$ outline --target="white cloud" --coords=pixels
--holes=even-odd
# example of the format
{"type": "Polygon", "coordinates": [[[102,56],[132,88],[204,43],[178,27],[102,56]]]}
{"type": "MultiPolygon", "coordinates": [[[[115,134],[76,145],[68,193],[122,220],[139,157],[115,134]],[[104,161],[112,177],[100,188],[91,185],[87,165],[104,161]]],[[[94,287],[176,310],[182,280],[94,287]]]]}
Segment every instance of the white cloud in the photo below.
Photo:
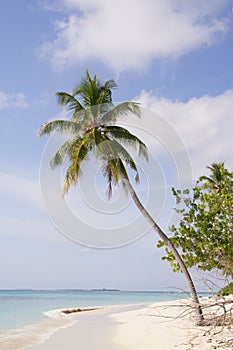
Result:
{"type": "Polygon", "coordinates": [[[211,96],[207,95],[200,98],[193,98],[186,102],[172,100],[165,98],[160,98],[149,92],[143,91],[138,99],[144,107],[149,108],[168,120],[171,124],[178,132],[190,154],[195,178],[205,171],[205,167],[213,162],[225,161],[227,166],[232,169],[233,160],[232,147],[232,137],[233,123],[232,119],[233,101],[233,90],[228,90],[217,96],[211,96]]]}
{"type": "Polygon", "coordinates": [[[23,93],[18,93],[10,94],[3,92],[0,91],[0,109],[9,108],[26,108],[28,107],[28,103],[26,101],[25,97],[23,93]]]}
{"type": "Polygon", "coordinates": [[[120,0],[116,2],[101,0],[61,0],[56,2],[58,6],[63,6],[68,12],[67,18],[54,22],[56,36],[54,40],[45,42],[40,46],[39,53],[42,58],[49,60],[56,69],[61,69],[89,59],[100,61],[118,72],[128,69],[142,70],[155,59],[175,59],[203,45],[209,45],[213,44],[218,35],[227,31],[227,21],[219,16],[221,12],[229,2],[229,0],[206,0],[204,6],[201,0],[190,0],[187,6],[187,1],[169,0],[120,0]]]}

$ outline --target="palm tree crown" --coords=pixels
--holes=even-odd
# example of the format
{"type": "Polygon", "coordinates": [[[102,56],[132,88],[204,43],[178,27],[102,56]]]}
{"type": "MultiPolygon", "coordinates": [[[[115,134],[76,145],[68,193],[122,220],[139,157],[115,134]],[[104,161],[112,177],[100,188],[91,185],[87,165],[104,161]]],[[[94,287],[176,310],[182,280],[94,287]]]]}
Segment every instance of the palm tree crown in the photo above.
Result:
{"type": "Polygon", "coordinates": [[[62,133],[71,133],[72,136],[60,147],[51,160],[50,164],[52,168],[62,164],[68,158],[69,165],[66,174],[63,194],[67,193],[71,185],[76,184],[81,173],[81,166],[91,153],[93,155],[102,161],[102,171],[108,182],[108,195],[111,196],[112,192],[112,184],[118,184],[120,179],[124,187],[124,180],[128,180],[128,175],[125,167],[128,166],[135,172],[135,181],[139,182],[139,174],[136,164],[127,150],[127,146],[137,146],[138,154],[148,159],[147,148],[143,142],[137,137],[124,128],[116,125],[117,118],[131,113],[139,117],[140,113],[139,104],[132,102],[126,102],[116,105],[113,105],[111,89],[118,88],[114,80],[109,80],[103,83],[98,79],[96,75],[92,79],[87,69],[86,72],[86,77],[81,80],[80,84],[76,86],[72,94],[61,92],[57,92],[58,102],[61,106],[65,106],[67,110],[72,112],[71,120],[56,120],[45,123],[40,127],[39,136],[51,133],[55,131],[62,133]]]}
{"type": "Polygon", "coordinates": [[[211,171],[209,172],[211,172],[209,176],[202,176],[200,179],[201,181],[204,180],[208,182],[214,188],[219,192],[221,189],[221,183],[224,181],[227,171],[224,166],[224,162],[219,162],[221,163],[213,163],[209,166],[206,167],[211,171]]]}

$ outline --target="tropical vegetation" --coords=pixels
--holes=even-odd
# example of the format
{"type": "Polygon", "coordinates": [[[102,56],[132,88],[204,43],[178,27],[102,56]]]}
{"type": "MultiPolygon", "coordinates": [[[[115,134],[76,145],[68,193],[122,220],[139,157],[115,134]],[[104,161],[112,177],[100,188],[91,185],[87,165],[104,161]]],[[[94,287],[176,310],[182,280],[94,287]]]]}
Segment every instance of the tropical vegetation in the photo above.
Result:
{"type": "MultiPolygon", "coordinates": [[[[199,270],[208,271],[219,270],[225,277],[233,275],[233,178],[233,172],[227,170],[223,163],[214,163],[207,168],[210,170],[210,175],[200,177],[192,191],[187,189],[182,191],[173,188],[173,193],[176,198],[177,207],[174,209],[181,217],[177,226],[173,225],[170,229],[172,236],[170,239],[177,249],[180,249],[182,258],[188,267],[197,266],[199,270]]],[[[174,254],[166,248],[167,255],[163,258],[170,262],[175,272],[179,271],[180,267],[177,263],[174,254]]],[[[164,242],[160,241],[159,247],[164,246],[164,242]]]]}
{"type": "Polygon", "coordinates": [[[233,282],[229,283],[229,284],[218,291],[217,295],[222,296],[227,296],[233,294],[233,282]]]}

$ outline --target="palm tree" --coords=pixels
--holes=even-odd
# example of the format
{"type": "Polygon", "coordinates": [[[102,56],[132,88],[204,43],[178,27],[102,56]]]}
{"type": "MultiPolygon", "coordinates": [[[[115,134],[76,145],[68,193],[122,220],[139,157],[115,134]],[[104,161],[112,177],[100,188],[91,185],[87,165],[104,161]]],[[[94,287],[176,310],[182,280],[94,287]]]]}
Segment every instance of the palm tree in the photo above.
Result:
{"type": "Polygon", "coordinates": [[[112,79],[103,83],[96,76],[92,79],[87,69],[86,77],[82,79],[79,85],[74,89],[73,94],[62,92],[57,93],[59,104],[66,107],[72,114],[71,120],[56,120],[45,123],[40,127],[39,136],[51,133],[55,131],[62,133],[70,132],[73,136],[71,137],[60,147],[51,160],[51,167],[53,168],[64,163],[65,158],[70,162],[66,172],[65,182],[63,190],[63,194],[67,193],[71,185],[75,185],[81,174],[81,164],[88,159],[90,153],[102,161],[102,171],[108,183],[108,195],[110,198],[112,191],[112,185],[117,185],[121,183],[130,194],[136,205],[142,214],[165,243],[174,255],[177,260],[186,279],[196,312],[196,324],[203,325],[203,316],[202,311],[192,279],[180,255],[172,243],[166,235],[144,207],[137,195],[130,181],[126,167],[130,167],[133,171],[135,175],[135,181],[139,183],[139,174],[136,164],[127,150],[128,146],[136,147],[138,154],[148,160],[147,146],[137,137],[124,128],[116,125],[117,118],[121,116],[126,116],[130,113],[140,117],[140,113],[139,104],[132,102],[125,102],[115,106],[112,101],[112,95],[111,90],[117,87],[116,83],[112,79]]]}
{"type": "Polygon", "coordinates": [[[206,167],[211,171],[211,172],[210,176],[204,176],[200,177],[200,181],[205,180],[215,188],[217,192],[220,192],[221,188],[221,183],[224,181],[226,173],[226,170],[224,166],[224,162],[219,162],[221,163],[213,163],[209,166],[206,167]]]}

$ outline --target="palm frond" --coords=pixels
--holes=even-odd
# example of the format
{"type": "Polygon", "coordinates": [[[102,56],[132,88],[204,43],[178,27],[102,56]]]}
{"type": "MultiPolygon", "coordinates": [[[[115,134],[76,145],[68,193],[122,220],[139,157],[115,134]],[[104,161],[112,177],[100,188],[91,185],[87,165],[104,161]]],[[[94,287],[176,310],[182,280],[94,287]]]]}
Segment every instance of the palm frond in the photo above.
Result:
{"type": "Polygon", "coordinates": [[[129,153],[120,143],[115,140],[108,140],[106,141],[101,143],[97,145],[98,151],[98,156],[103,160],[108,161],[112,161],[116,160],[116,161],[120,160],[130,167],[135,173],[135,181],[139,183],[139,175],[138,170],[136,164],[133,159],[129,153]]]}
{"type": "Polygon", "coordinates": [[[103,98],[103,102],[100,103],[94,106],[92,106],[89,108],[87,109],[91,110],[91,113],[92,115],[95,119],[96,124],[101,125],[102,123],[101,117],[106,113],[112,108],[112,105],[108,103],[105,103],[103,98]]]}
{"type": "Polygon", "coordinates": [[[83,123],[83,121],[85,117],[85,109],[82,110],[78,111],[76,111],[74,112],[71,118],[71,120],[75,122],[79,122],[83,123]]]}
{"type": "Polygon", "coordinates": [[[198,179],[201,181],[205,181],[205,185],[207,186],[211,185],[217,192],[218,193],[221,191],[222,185],[228,175],[228,172],[226,168],[225,170],[224,162],[219,162],[221,163],[213,163],[209,166],[207,166],[207,170],[208,168],[211,172],[209,176],[202,176],[198,179]]]}
{"type": "Polygon", "coordinates": [[[106,193],[107,193],[108,199],[110,199],[112,195],[112,186],[114,185],[118,185],[120,179],[124,189],[127,190],[127,187],[125,186],[125,182],[129,180],[127,172],[125,167],[122,161],[118,158],[119,159],[110,159],[104,162],[103,166],[102,167],[102,171],[104,176],[107,180],[108,186],[106,193]]]}
{"type": "Polygon", "coordinates": [[[114,125],[112,126],[105,126],[104,129],[110,136],[112,138],[119,140],[123,143],[128,146],[134,146],[138,147],[139,156],[143,156],[147,161],[148,159],[148,151],[147,147],[138,137],[131,133],[126,129],[122,127],[114,125]]]}
{"type": "Polygon", "coordinates": [[[215,184],[215,181],[210,177],[204,175],[200,177],[199,180],[201,181],[205,180],[203,181],[207,181],[213,184],[215,184]]]}
{"type": "Polygon", "coordinates": [[[96,105],[102,106],[103,105],[109,106],[107,107],[109,108],[105,111],[107,111],[111,108],[113,107],[112,100],[111,90],[107,91],[104,89],[102,89],[96,98],[96,105]]]}
{"type": "Polygon", "coordinates": [[[140,117],[141,114],[139,104],[134,102],[124,102],[114,107],[102,116],[101,121],[102,124],[106,124],[110,123],[114,124],[117,120],[118,118],[127,116],[130,114],[132,114],[138,117],[140,117]]]}
{"type": "Polygon", "coordinates": [[[112,89],[118,88],[117,84],[113,79],[109,79],[111,80],[106,81],[104,85],[104,87],[106,90],[109,89],[111,90],[112,89]]]}
{"type": "Polygon", "coordinates": [[[101,98],[99,98],[98,103],[107,103],[113,106],[112,101],[112,91],[110,90],[117,88],[117,86],[116,82],[112,79],[107,81],[106,81],[104,85],[102,86],[101,87],[102,91],[101,96],[101,98]]]}
{"type": "Polygon", "coordinates": [[[81,143],[82,141],[82,137],[78,136],[75,136],[67,140],[57,151],[52,158],[50,162],[50,165],[53,170],[55,167],[63,164],[65,158],[70,154],[70,150],[74,148],[74,147],[78,147],[81,143]]]}
{"type": "MultiPolygon", "coordinates": [[[[92,80],[88,69],[86,69],[86,79],[90,84],[92,81],[92,80]]],[[[95,80],[96,76],[96,74],[94,77],[95,80]]]]}
{"type": "MultiPolygon", "coordinates": [[[[122,161],[121,160],[120,158],[119,161],[119,173],[121,177],[121,182],[124,189],[127,195],[128,193],[128,187],[127,185],[129,181],[130,181],[128,176],[127,171],[122,161]]],[[[139,182],[139,177],[138,172],[135,177],[135,181],[138,182],[139,182]]]]}
{"type": "Polygon", "coordinates": [[[90,137],[85,137],[80,140],[77,140],[77,144],[73,143],[71,149],[70,147],[68,156],[70,161],[70,165],[66,172],[65,185],[64,183],[63,194],[64,196],[68,191],[71,185],[72,184],[76,185],[78,179],[82,174],[81,168],[81,164],[88,158],[88,154],[91,150],[91,144],[89,138],[90,137]]]}
{"type": "Polygon", "coordinates": [[[221,182],[223,178],[224,162],[220,162],[222,163],[212,163],[211,166],[207,166],[207,168],[211,171],[211,175],[210,176],[212,179],[213,180],[217,182],[221,182]]]}
{"type": "Polygon", "coordinates": [[[56,95],[58,99],[58,104],[62,106],[66,106],[66,109],[69,110],[74,111],[74,113],[76,113],[84,109],[80,102],[72,95],[68,93],[64,92],[57,92],[56,95]]]}
{"type": "Polygon", "coordinates": [[[113,184],[116,185],[118,184],[118,175],[117,168],[118,167],[114,166],[114,161],[112,160],[108,160],[110,161],[107,161],[103,164],[102,169],[103,176],[107,179],[107,183],[108,185],[106,193],[107,193],[108,199],[110,199],[112,195],[112,188],[113,184]]]}
{"type": "Polygon", "coordinates": [[[104,103],[107,103],[112,105],[112,96],[111,89],[118,87],[114,80],[109,80],[104,83],[101,82],[96,75],[92,79],[88,70],[86,70],[86,75],[81,81],[75,88],[73,91],[73,96],[75,96],[79,95],[85,107],[89,107],[97,105],[104,103]]]}
{"type": "Polygon", "coordinates": [[[38,134],[40,137],[46,134],[50,134],[55,131],[61,133],[65,134],[66,133],[79,133],[82,129],[82,124],[80,123],[75,122],[67,120],[56,120],[48,122],[47,122],[42,125],[39,130],[38,134]]]}
{"type": "Polygon", "coordinates": [[[97,104],[95,101],[97,93],[98,88],[97,85],[97,76],[95,75],[92,81],[90,74],[88,70],[86,70],[86,75],[85,77],[81,79],[81,81],[75,88],[73,92],[74,97],[75,96],[79,95],[81,98],[85,107],[90,107],[97,104]]]}

